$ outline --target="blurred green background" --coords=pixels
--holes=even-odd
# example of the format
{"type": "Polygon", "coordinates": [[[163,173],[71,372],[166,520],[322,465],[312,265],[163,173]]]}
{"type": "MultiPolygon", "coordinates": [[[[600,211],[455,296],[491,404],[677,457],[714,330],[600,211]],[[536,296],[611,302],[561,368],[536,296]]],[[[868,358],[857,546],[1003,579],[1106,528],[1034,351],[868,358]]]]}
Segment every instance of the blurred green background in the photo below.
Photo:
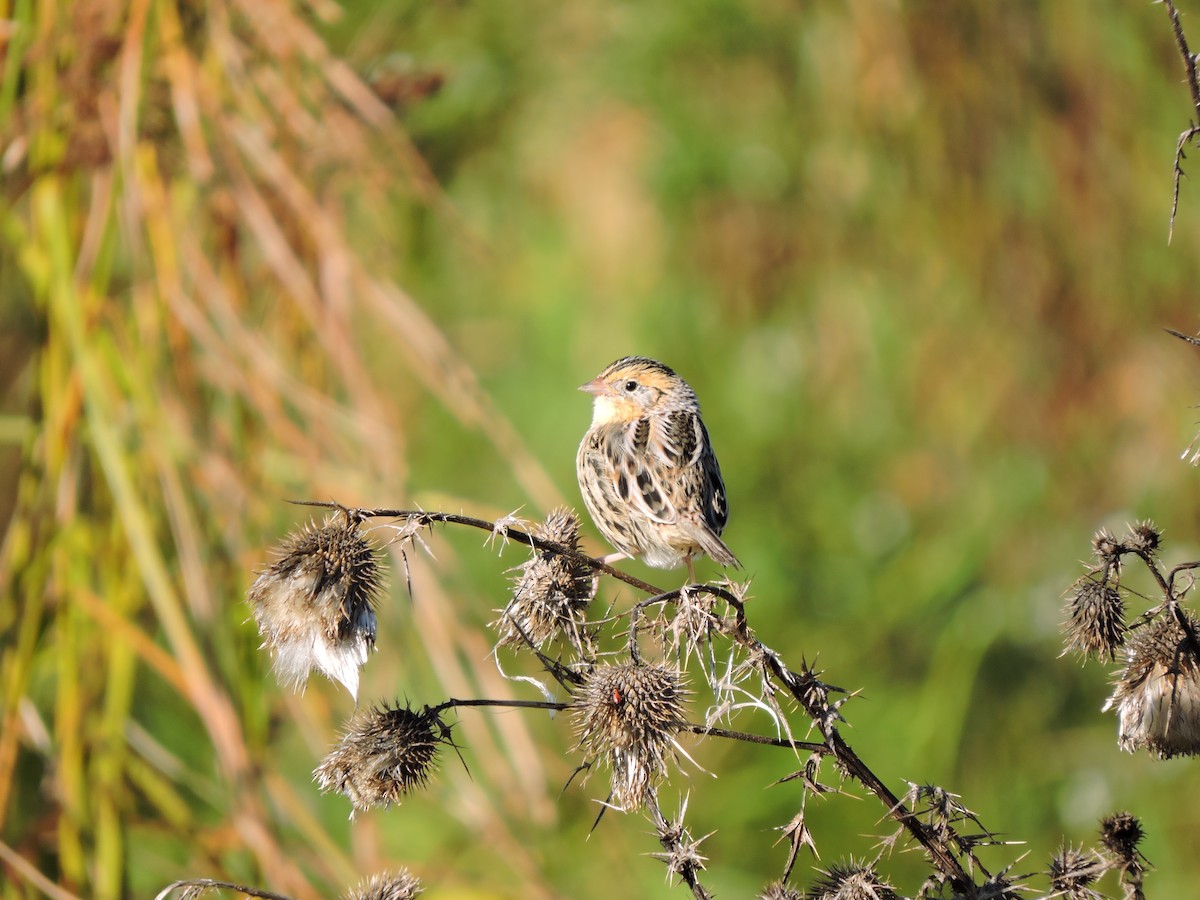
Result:
{"type": "MultiPolygon", "coordinates": [[[[1198,329],[1200,194],[1185,178],[1173,243],[1167,243],[1175,141],[1193,113],[1165,8],[1147,3],[910,3],[348,2],[105,0],[1,3],[0,506],[5,524],[0,570],[0,833],[5,897],[40,896],[38,876],[82,897],[148,897],[175,877],[234,877],[299,897],[334,896],[365,873],[405,863],[425,880],[430,898],[672,896],[646,820],[612,814],[588,837],[603,779],[559,792],[577,761],[565,718],[465,711],[455,732],[471,774],[450,754],[428,792],[349,824],[345,799],[318,795],[309,775],[354,707],[343,691],[318,677],[301,696],[275,686],[241,598],[272,544],[306,518],[287,497],[537,518],[559,501],[580,506],[572,462],[591,410],[575,387],[627,352],[662,358],[695,386],[725,474],[733,517],[725,536],[752,578],[751,623],[793,666],[814,661],[830,682],[863,693],[845,707],[849,743],[900,794],[906,780],[941,784],[1016,846],[983,852],[992,870],[1039,871],[1062,842],[1093,844],[1098,816],[1125,808],[1143,818],[1152,897],[1189,896],[1200,873],[1200,775],[1191,759],[1162,762],[1117,751],[1106,668],[1059,657],[1063,598],[1097,529],[1151,517],[1164,529],[1169,563],[1198,557],[1195,471],[1179,459],[1195,428],[1200,359],[1161,328],[1198,329]]],[[[480,534],[439,531],[412,565],[413,601],[397,568],[359,701],[535,694],[495,674],[487,629],[522,553],[482,548],[480,534]]],[[[707,771],[676,779],[712,867],[707,883],[721,897],[749,897],[780,872],[787,850],[775,842],[800,798],[795,785],[768,786],[795,766],[784,752],[712,742],[687,747],[707,771]]],[[[808,810],[821,861],[801,855],[793,882],[808,885],[817,866],[874,852],[884,810],[875,802],[832,795],[808,810]]],[[[905,895],[919,888],[921,860],[907,852],[883,865],[905,895]]],[[[1184,3],[1184,26],[1200,44],[1200,5],[1184,3]]],[[[631,564],[630,571],[668,586],[682,576],[631,564]]],[[[747,715],[737,725],[768,733],[770,722],[747,715]]]]}

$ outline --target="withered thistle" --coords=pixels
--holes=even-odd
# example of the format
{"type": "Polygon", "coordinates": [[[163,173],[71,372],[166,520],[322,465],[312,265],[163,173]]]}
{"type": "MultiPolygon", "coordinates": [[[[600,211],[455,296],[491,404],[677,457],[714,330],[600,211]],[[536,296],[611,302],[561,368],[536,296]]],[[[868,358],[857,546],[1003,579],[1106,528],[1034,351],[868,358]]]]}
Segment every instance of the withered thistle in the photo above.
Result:
{"type": "Polygon", "coordinates": [[[1112,694],[1104,706],[1104,711],[1116,709],[1119,720],[1118,744],[1129,753],[1143,748],[1162,758],[1200,753],[1200,662],[1196,637],[1196,620],[1186,613],[1179,613],[1187,624],[1186,628],[1170,613],[1134,631],[1125,646],[1126,665],[1118,677],[1112,694]]]}
{"type": "Polygon", "coordinates": [[[574,703],[576,729],[579,747],[590,756],[603,760],[611,770],[612,804],[621,809],[637,808],[648,800],[652,790],[665,773],[668,758],[677,747],[675,736],[684,720],[684,695],[679,673],[666,665],[623,664],[600,666],[591,672],[576,693],[574,703]]]}
{"type": "Polygon", "coordinates": [[[1120,566],[1121,556],[1127,549],[1123,542],[1119,540],[1108,529],[1101,529],[1093,536],[1092,543],[1093,553],[1099,562],[1103,564],[1107,570],[1118,571],[1120,566]]]}
{"type": "Polygon", "coordinates": [[[423,890],[420,880],[405,869],[396,872],[375,874],[344,895],[344,900],[414,900],[423,890]]]}
{"type": "Polygon", "coordinates": [[[788,886],[781,881],[769,883],[758,896],[758,900],[803,900],[803,894],[798,890],[788,886]]]}
{"type": "Polygon", "coordinates": [[[1064,846],[1052,859],[1047,873],[1054,895],[1076,900],[1101,900],[1102,896],[1091,886],[1106,872],[1106,864],[1096,853],[1064,846]]]}
{"type": "MultiPolygon", "coordinates": [[[[500,631],[500,645],[521,644],[526,638],[538,649],[553,637],[562,635],[573,645],[578,646],[583,637],[584,613],[595,592],[595,579],[590,568],[573,557],[545,550],[535,550],[532,558],[518,567],[512,598],[495,626],[500,631]]],[[[534,526],[535,537],[558,544],[575,553],[580,553],[580,519],[572,510],[560,506],[552,511],[544,522],[534,526]]]]}
{"type": "Polygon", "coordinates": [[[1109,856],[1110,864],[1119,871],[1125,886],[1125,897],[1134,900],[1144,897],[1142,886],[1149,863],[1137,847],[1145,835],[1140,821],[1129,812],[1118,812],[1101,820],[1101,844],[1109,856]]]}
{"type": "Polygon", "coordinates": [[[314,668],[342,684],[356,698],[360,669],[375,644],[377,624],[373,606],[381,585],[381,572],[375,552],[353,516],[342,514],[329,519],[321,526],[309,525],[287,537],[280,546],[277,560],[260,574],[249,590],[248,599],[265,648],[270,652],[277,677],[285,685],[301,689],[314,668]]]}
{"type": "Polygon", "coordinates": [[[1160,547],[1162,535],[1160,530],[1150,520],[1145,520],[1136,524],[1126,536],[1125,543],[1133,550],[1152,557],[1160,547]]]}
{"type": "Polygon", "coordinates": [[[1141,856],[1138,846],[1145,835],[1138,817],[1126,812],[1117,812],[1101,820],[1101,844],[1118,862],[1125,863],[1136,860],[1141,856]]]}
{"type": "Polygon", "coordinates": [[[1126,633],[1125,604],[1118,590],[1096,575],[1088,575],[1079,579],[1073,586],[1065,611],[1068,617],[1064,625],[1064,653],[1076,651],[1086,656],[1111,660],[1124,641],[1126,633]]]}
{"type": "Polygon", "coordinates": [[[814,884],[811,896],[816,900],[898,900],[898,895],[890,884],[869,864],[851,859],[846,862],[832,865],[829,869],[822,871],[822,877],[814,884]]]}
{"type": "Polygon", "coordinates": [[[352,803],[352,812],[399,803],[404,796],[426,785],[434,768],[439,745],[450,743],[449,729],[442,721],[439,714],[427,709],[418,712],[409,707],[392,707],[385,704],[359,711],[350,721],[340,742],[323,760],[313,774],[323,793],[334,791],[345,795],[352,803]]]}

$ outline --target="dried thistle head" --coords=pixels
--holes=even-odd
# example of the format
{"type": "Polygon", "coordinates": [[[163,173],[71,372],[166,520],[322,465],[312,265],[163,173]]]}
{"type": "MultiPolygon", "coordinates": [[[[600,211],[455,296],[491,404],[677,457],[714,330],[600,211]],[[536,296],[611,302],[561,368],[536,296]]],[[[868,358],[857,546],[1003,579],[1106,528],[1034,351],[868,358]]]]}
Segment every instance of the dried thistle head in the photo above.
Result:
{"type": "MultiPolygon", "coordinates": [[[[538,649],[556,635],[565,635],[572,644],[578,645],[581,638],[585,609],[595,593],[595,579],[590,568],[574,557],[544,550],[535,550],[531,559],[521,565],[514,583],[512,599],[495,625],[499,629],[501,645],[521,644],[526,636],[538,649]]],[[[560,506],[552,511],[544,522],[535,526],[532,533],[540,539],[556,543],[575,553],[580,553],[580,520],[574,511],[560,506]]]]}
{"type": "Polygon", "coordinates": [[[1047,873],[1054,895],[1076,900],[1101,900],[1102,896],[1091,887],[1106,871],[1106,863],[1095,853],[1064,845],[1052,859],[1047,873]]]}
{"type": "Polygon", "coordinates": [[[1121,865],[1128,865],[1138,860],[1141,855],[1137,847],[1145,835],[1139,820],[1129,812],[1117,812],[1101,820],[1101,844],[1121,865]]]}
{"type": "Polygon", "coordinates": [[[758,900],[803,900],[803,894],[798,890],[786,885],[781,881],[769,883],[758,896],[758,900]]]}
{"type": "Polygon", "coordinates": [[[665,773],[668,758],[676,747],[675,736],[684,720],[684,691],[678,671],[664,665],[622,664],[600,666],[592,671],[578,690],[573,704],[578,745],[587,755],[605,760],[612,772],[612,804],[621,809],[637,808],[647,801],[653,788],[665,773]]]}
{"type": "Polygon", "coordinates": [[[864,862],[859,862],[851,858],[845,862],[834,864],[828,869],[822,871],[822,876],[813,886],[811,895],[814,900],[898,900],[898,895],[890,884],[880,876],[874,867],[864,862]]]}
{"type": "Polygon", "coordinates": [[[1063,625],[1065,652],[1076,651],[1088,657],[1096,657],[1111,660],[1125,639],[1126,629],[1124,602],[1118,590],[1103,580],[1090,574],[1079,579],[1073,586],[1065,611],[1068,617],[1063,625]]]}
{"type": "Polygon", "coordinates": [[[352,812],[399,803],[404,796],[426,785],[435,766],[439,744],[450,744],[449,727],[442,722],[439,714],[428,709],[417,712],[410,707],[392,707],[386,704],[361,710],[351,719],[339,744],[322,761],[313,774],[323,794],[333,791],[346,795],[352,805],[352,812]]]}
{"type": "Polygon", "coordinates": [[[1123,544],[1108,529],[1101,529],[1093,536],[1092,543],[1093,553],[1099,562],[1104,565],[1106,569],[1115,570],[1119,569],[1121,555],[1126,549],[1123,544]]]}
{"type": "Polygon", "coordinates": [[[1156,553],[1161,544],[1161,531],[1149,520],[1143,520],[1135,525],[1124,538],[1125,542],[1132,550],[1152,556],[1156,553]]]}
{"type": "Polygon", "coordinates": [[[342,684],[356,697],[360,670],[375,643],[377,622],[373,607],[381,585],[381,572],[377,556],[355,517],[341,513],[318,527],[311,524],[288,536],[280,546],[277,560],[258,576],[248,592],[248,601],[279,680],[287,686],[301,688],[314,668],[342,684]]]}
{"type": "Polygon", "coordinates": [[[405,869],[401,869],[396,872],[375,874],[344,895],[344,900],[414,900],[423,890],[420,880],[405,869]]]}
{"type": "Polygon", "coordinates": [[[1164,615],[1134,632],[1127,640],[1125,650],[1126,663],[1103,709],[1116,709],[1119,719],[1118,744],[1129,753],[1143,748],[1162,758],[1200,753],[1200,652],[1196,637],[1196,621],[1190,615],[1180,612],[1186,627],[1171,614],[1164,615]]]}

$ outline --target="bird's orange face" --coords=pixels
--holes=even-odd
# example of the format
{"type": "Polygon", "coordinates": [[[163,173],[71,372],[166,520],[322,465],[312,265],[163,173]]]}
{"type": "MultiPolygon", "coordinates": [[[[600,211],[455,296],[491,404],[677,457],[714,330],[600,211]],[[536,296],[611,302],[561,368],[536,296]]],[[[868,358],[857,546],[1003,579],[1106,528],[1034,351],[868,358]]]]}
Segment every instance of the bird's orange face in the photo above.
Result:
{"type": "Polygon", "coordinates": [[[629,422],[640,418],[654,411],[663,397],[669,395],[681,383],[679,377],[664,368],[636,362],[617,361],[593,380],[581,386],[580,390],[592,394],[594,398],[593,425],[629,422]]]}

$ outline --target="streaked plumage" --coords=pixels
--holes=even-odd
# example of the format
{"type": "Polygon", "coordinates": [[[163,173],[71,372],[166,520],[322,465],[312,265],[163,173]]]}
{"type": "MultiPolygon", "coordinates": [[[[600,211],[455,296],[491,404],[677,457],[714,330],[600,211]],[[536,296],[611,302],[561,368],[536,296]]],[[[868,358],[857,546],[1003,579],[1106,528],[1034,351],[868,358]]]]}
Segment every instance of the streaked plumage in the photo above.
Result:
{"type": "Polygon", "coordinates": [[[685,562],[692,577],[692,557],[704,553],[723,565],[740,565],[720,537],[728,518],[725,489],[697,399],[690,386],[669,367],[646,357],[625,357],[611,364],[595,379],[579,388],[595,396],[593,419],[577,453],[577,473],[584,502],[601,533],[622,555],[641,555],[648,565],[671,569],[685,562]]]}

